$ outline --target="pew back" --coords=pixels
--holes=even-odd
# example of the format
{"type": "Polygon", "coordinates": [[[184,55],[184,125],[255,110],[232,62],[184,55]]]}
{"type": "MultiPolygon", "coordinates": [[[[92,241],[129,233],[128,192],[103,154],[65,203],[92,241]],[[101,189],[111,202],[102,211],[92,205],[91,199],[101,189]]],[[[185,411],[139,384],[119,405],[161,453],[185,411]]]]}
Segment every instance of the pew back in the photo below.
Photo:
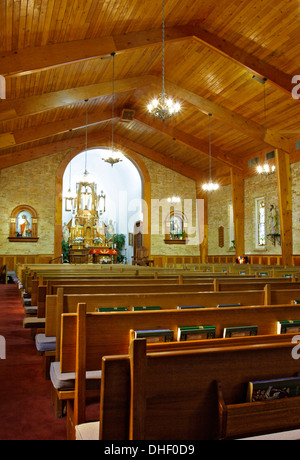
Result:
{"type": "MultiPolygon", "coordinates": [[[[294,345],[288,342],[256,345],[249,345],[242,347],[222,347],[166,353],[146,353],[145,340],[138,339],[133,341],[130,351],[130,356],[108,356],[103,358],[102,369],[100,424],[100,439],[105,440],[125,439],[144,440],[200,440],[219,439],[223,430],[219,416],[217,381],[222,382],[224,400],[229,404],[244,404],[246,400],[247,386],[250,379],[267,379],[294,376],[299,370],[299,363],[292,358],[291,352],[294,345]],[[130,408],[127,407],[130,398],[130,408]]],[[[245,416],[240,420],[240,432],[247,436],[251,430],[245,416]]],[[[287,426],[300,427],[299,419],[285,422],[287,426]]],[[[268,425],[264,425],[261,417],[256,429],[268,431],[268,425]]],[[[283,421],[282,416],[276,421],[278,429],[282,428],[283,421]]],[[[288,419],[287,413],[284,419],[288,419]]]]}
{"type": "MultiPolygon", "coordinates": [[[[167,328],[173,330],[176,339],[178,327],[200,325],[216,325],[216,338],[221,338],[223,334],[223,328],[229,326],[258,325],[258,335],[273,335],[277,333],[277,320],[294,320],[300,318],[300,305],[285,305],[280,306],[235,307],[222,309],[217,308],[194,310],[176,310],[140,311],[97,313],[87,313],[86,318],[87,337],[86,348],[86,370],[94,370],[99,368],[99,360],[104,355],[127,354],[130,341],[130,330],[167,328]]],[[[61,372],[74,372],[75,368],[77,313],[62,314],[62,327],[60,355],[61,372]]]]}

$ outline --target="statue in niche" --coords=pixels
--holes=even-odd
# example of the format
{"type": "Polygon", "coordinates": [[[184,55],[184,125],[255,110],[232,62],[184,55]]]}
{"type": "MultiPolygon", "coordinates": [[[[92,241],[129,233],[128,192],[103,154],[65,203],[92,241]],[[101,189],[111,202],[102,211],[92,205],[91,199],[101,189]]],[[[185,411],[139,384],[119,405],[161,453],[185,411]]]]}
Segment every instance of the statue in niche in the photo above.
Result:
{"type": "Polygon", "coordinates": [[[16,232],[17,236],[26,237],[31,237],[32,231],[31,226],[31,222],[32,218],[29,212],[27,211],[22,211],[18,214],[17,219],[17,228],[16,232]]]}
{"type": "Polygon", "coordinates": [[[279,232],[279,227],[278,222],[277,211],[274,205],[271,204],[270,206],[269,217],[270,233],[273,234],[278,234],[279,232]]]}

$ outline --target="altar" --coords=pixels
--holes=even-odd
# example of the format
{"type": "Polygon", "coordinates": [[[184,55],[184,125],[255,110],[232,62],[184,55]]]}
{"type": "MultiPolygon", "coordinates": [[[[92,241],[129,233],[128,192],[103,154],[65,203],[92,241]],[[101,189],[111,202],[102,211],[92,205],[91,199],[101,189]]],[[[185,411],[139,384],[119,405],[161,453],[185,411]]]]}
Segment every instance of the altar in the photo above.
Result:
{"type": "Polygon", "coordinates": [[[118,253],[117,253],[116,249],[110,249],[106,247],[96,247],[94,248],[90,248],[89,253],[87,254],[92,255],[93,261],[93,263],[116,263],[117,261],[117,257],[118,253]]]}
{"type": "Polygon", "coordinates": [[[71,200],[72,219],[63,226],[63,239],[69,248],[69,263],[116,263],[118,253],[114,245],[114,227],[111,220],[107,223],[103,222],[102,215],[105,210],[105,196],[102,190],[100,195],[97,194],[97,184],[90,179],[87,173],[80,182],[76,183],[76,197],[71,200]]]}

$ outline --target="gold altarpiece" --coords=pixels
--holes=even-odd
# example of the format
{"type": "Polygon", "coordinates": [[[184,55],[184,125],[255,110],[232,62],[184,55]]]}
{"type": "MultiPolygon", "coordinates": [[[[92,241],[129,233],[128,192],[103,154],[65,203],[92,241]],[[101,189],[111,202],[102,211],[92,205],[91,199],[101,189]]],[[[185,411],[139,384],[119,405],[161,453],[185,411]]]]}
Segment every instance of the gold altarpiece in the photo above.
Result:
{"type": "Polygon", "coordinates": [[[87,263],[89,260],[89,255],[93,258],[93,262],[97,262],[106,257],[111,261],[116,261],[117,252],[112,248],[114,231],[111,225],[107,225],[100,219],[105,210],[105,196],[102,190],[99,196],[97,193],[97,185],[95,182],[88,180],[88,173],[81,182],[76,183],[76,198],[71,198],[72,218],[63,229],[63,239],[69,243],[70,263],[87,263]]]}

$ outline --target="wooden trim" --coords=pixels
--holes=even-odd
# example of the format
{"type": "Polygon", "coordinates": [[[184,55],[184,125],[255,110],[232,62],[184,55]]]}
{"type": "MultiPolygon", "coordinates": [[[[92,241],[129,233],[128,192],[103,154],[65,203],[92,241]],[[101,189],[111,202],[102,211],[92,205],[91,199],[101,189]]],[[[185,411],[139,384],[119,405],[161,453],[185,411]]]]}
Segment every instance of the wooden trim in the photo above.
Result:
{"type": "Polygon", "coordinates": [[[289,155],[284,151],[277,149],[275,152],[276,165],[279,205],[281,242],[283,265],[292,265],[293,242],[292,209],[291,177],[289,155]]]}
{"type": "Polygon", "coordinates": [[[236,256],[244,256],[244,178],[236,174],[235,170],[231,167],[231,176],[232,194],[233,214],[234,226],[235,242],[236,252],[236,256]]]}
{"type": "Polygon", "coordinates": [[[8,240],[11,242],[37,242],[39,238],[37,237],[8,237],[8,240]]]}

